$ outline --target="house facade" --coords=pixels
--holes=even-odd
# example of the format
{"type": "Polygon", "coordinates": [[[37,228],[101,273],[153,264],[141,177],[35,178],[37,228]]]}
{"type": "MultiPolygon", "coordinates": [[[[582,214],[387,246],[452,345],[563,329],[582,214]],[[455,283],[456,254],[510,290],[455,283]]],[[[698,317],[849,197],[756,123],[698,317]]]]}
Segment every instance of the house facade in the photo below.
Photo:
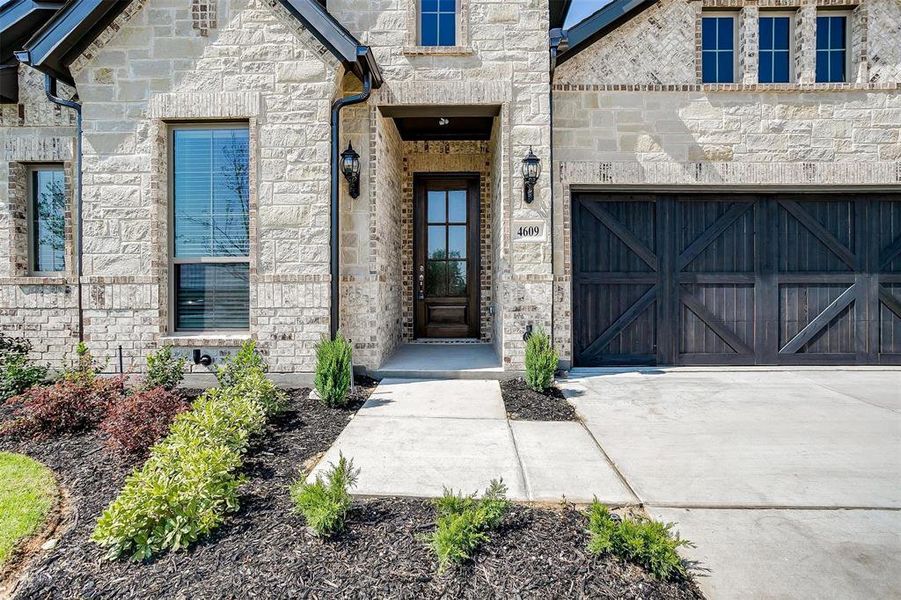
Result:
{"type": "Polygon", "coordinates": [[[901,361],[901,8],[900,0],[615,0],[569,30],[561,29],[569,2],[478,0],[194,0],[70,1],[13,0],[0,8],[2,105],[0,114],[0,331],[31,338],[38,358],[58,363],[81,336],[100,358],[140,371],[147,353],[164,344],[215,358],[249,338],[257,340],[276,373],[309,373],[318,341],[339,331],[353,342],[355,365],[375,372],[402,347],[416,342],[490,344],[505,372],[522,371],[528,331],[550,331],[563,367],[634,364],[881,364],[901,361]]]}

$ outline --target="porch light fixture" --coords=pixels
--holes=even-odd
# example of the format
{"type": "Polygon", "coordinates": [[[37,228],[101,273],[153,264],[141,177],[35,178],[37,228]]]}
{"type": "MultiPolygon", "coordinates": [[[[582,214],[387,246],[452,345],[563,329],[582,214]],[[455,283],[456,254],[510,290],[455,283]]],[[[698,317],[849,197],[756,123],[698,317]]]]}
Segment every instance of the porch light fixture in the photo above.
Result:
{"type": "Polygon", "coordinates": [[[529,152],[522,162],[522,173],[524,181],[524,199],[526,203],[531,203],[534,199],[534,187],[540,176],[540,159],[533,153],[531,145],[529,152]]]}
{"type": "Polygon", "coordinates": [[[342,172],[348,182],[350,196],[355,199],[359,196],[360,166],[359,155],[353,148],[350,141],[348,147],[341,155],[341,166],[342,172]]]}

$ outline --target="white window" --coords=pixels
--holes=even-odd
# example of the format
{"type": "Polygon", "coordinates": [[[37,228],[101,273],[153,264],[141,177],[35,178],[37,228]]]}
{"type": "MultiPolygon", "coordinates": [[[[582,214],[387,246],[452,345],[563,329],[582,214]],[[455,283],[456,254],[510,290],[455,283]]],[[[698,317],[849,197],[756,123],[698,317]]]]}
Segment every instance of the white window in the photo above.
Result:
{"type": "Polygon", "coordinates": [[[816,17],[816,82],[833,83],[847,81],[850,68],[850,54],[848,50],[849,30],[849,13],[843,12],[821,11],[816,17]]]}
{"type": "Polygon", "coordinates": [[[419,46],[457,46],[458,5],[456,0],[419,0],[419,46]]]}
{"type": "Polygon", "coordinates": [[[248,127],[244,124],[205,125],[174,125],[170,132],[170,165],[172,204],[171,239],[173,311],[173,324],[176,331],[245,330],[249,327],[249,145],[248,127]]]}
{"type": "Polygon", "coordinates": [[[701,34],[702,54],[702,83],[734,83],[738,65],[737,58],[738,39],[737,30],[738,13],[715,13],[705,12],[702,16],[702,30],[701,34]]]}
{"type": "Polygon", "coordinates": [[[763,83],[790,83],[793,79],[793,54],[792,50],[794,37],[794,14],[781,12],[761,11],[759,17],[759,63],[758,82],[763,83]]]}
{"type": "Polygon", "coordinates": [[[29,167],[27,188],[28,194],[27,210],[29,253],[29,270],[31,275],[57,274],[65,270],[65,228],[66,196],[64,171],[61,165],[47,165],[29,167]]]}

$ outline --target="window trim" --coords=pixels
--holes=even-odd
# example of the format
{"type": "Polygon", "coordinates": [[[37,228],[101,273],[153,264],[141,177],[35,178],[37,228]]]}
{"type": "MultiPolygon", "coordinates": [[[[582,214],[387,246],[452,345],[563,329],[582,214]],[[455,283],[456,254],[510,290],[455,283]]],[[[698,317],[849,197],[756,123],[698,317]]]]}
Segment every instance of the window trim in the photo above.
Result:
{"type": "Polygon", "coordinates": [[[35,250],[34,207],[35,203],[34,174],[43,171],[60,171],[63,175],[64,186],[66,178],[66,171],[64,163],[30,163],[25,165],[26,192],[25,197],[25,205],[27,257],[27,277],[59,277],[67,274],[70,262],[69,258],[66,231],[69,225],[67,217],[69,198],[69,188],[64,189],[65,197],[64,201],[63,268],[57,271],[38,270],[35,250]]]}
{"type": "Polygon", "coordinates": [[[823,8],[818,6],[816,11],[814,23],[814,42],[813,46],[814,58],[814,82],[818,84],[846,84],[852,82],[852,57],[851,57],[853,45],[852,34],[852,11],[845,9],[831,9],[823,8]],[[817,22],[820,17],[845,17],[845,77],[840,81],[818,81],[816,78],[816,58],[819,51],[817,47],[816,36],[817,22]]]}
{"type": "MultiPolygon", "coordinates": [[[[454,44],[450,45],[443,45],[439,44],[431,45],[425,45],[422,40],[422,19],[423,15],[422,4],[422,0],[412,0],[415,2],[416,18],[416,26],[415,39],[417,47],[431,49],[435,48],[440,49],[455,49],[461,46],[462,23],[461,10],[461,0],[454,0],[454,44]]],[[[440,10],[440,0],[436,0],[439,4],[439,10],[437,14],[443,14],[440,10]]],[[[438,33],[440,33],[440,16],[439,19],[439,26],[438,33]]]]}
{"type": "MultiPolygon", "coordinates": [[[[740,83],[742,77],[740,72],[739,55],[740,51],[739,42],[739,21],[741,14],[739,11],[730,11],[716,10],[712,11],[702,10],[700,17],[700,21],[698,25],[700,28],[700,83],[703,85],[727,85],[740,83]],[[716,81],[718,82],[705,82],[703,79],[703,63],[705,51],[703,45],[703,18],[721,18],[727,17],[732,18],[733,22],[733,50],[733,76],[732,81],[728,82],[716,81]]],[[[717,54],[722,51],[716,50],[717,54]]]]}
{"type": "MultiPolygon", "coordinates": [[[[248,276],[251,272],[253,245],[250,238],[253,231],[253,191],[250,187],[252,181],[253,157],[253,146],[250,121],[246,120],[211,121],[196,120],[167,122],[166,141],[167,223],[167,278],[168,336],[198,336],[202,337],[243,334],[249,334],[251,329],[252,302],[248,302],[248,328],[181,329],[177,328],[176,264],[248,264],[248,276]],[[174,222],[175,216],[174,156],[175,152],[174,143],[175,132],[181,130],[237,129],[244,128],[248,133],[248,253],[246,257],[233,256],[177,258],[175,254],[174,222]]],[[[248,281],[248,290],[250,293],[250,281],[248,281]]]]}
{"type": "Polygon", "coordinates": [[[797,53],[796,50],[796,29],[797,15],[796,11],[772,10],[766,10],[760,9],[757,20],[758,35],[757,70],[757,82],[762,85],[783,85],[796,83],[796,67],[795,62],[797,53]],[[769,17],[785,17],[789,18],[789,45],[788,49],[789,55],[789,80],[786,82],[760,82],[760,62],[762,49],[759,44],[760,34],[760,19],[769,17]]]}

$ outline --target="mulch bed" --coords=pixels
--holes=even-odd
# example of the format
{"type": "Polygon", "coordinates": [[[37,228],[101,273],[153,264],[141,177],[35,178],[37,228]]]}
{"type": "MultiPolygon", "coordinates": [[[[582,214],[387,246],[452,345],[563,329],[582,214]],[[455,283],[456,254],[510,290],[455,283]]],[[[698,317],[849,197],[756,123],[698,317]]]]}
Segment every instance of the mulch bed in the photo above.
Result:
{"type": "Polygon", "coordinates": [[[68,530],[57,545],[37,563],[17,589],[15,598],[77,597],[82,598],[358,598],[490,598],[494,597],[565,598],[593,597],[681,599],[702,597],[692,582],[665,583],[654,580],[641,569],[614,558],[597,558],[586,554],[585,517],[570,508],[554,510],[515,506],[502,527],[471,563],[437,575],[437,563],[420,537],[434,527],[435,511],[429,501],[406,499],[369,499],[356,502],[349,519],[349,531],[336,540],[322,541],[308,533],[301,518],[293,514],[287,486],[298,477],[304,465],[329,447],[373,388],[363,387],[347,410],[329,409],[307,398],[308,390],[291,391],[291,408],[272,423],[269,430],[250,452],[245,464],[249,482],[243,489],[241,508],[221,529],[186,552],[168,553],[151,562],[105,561],[102,550],[88,540],[97,517],[120,490],[126,475],[135,465],[123,463],[106,452],[98,435],[91,434],[20,444],[0,438],[0,448],[24,452],[51,466],[69,491],[73,508],[68,530]]]}
{"type": "Polygon", "coordinates": [[[565,398],[561,390],[553,386],[544,392],[537,392],[528,387],[522,377],[501,382],[501,390],[507,413],[510,419],[515,420],[546,421],[575,421],[579,420],[573,407],[565,398]]]}

